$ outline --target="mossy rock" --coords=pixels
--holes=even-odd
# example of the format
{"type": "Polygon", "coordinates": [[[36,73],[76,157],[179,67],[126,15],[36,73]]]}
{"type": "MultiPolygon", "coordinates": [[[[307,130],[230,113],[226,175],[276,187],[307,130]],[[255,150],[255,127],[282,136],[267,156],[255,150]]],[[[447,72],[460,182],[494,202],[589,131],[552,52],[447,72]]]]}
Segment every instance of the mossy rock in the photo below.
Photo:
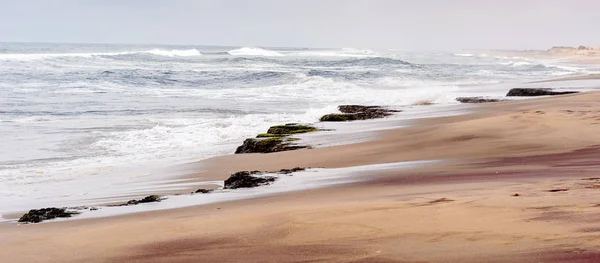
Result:
{"type": "Polygon", "coordinates": [[[237,148],[235,154],[250,153],[268,153],[286,151],[308,148],[310,146],[304,146],[292,144],[289,140],[284,140],[284,138],[274,137],[268,138],[252,138],[246,139],[242,145],[237,148]]]}
{"type": "Polygon", "coordinates": [[[328,114],[321,117],[319,121],[326,122],[341,122],[346,121],[365,120],[370,119],[383,118],[391,115],[396,112],[400,112],[401,111],[388,109],[378,106],[372,106],[350,105],[340,105],[338,109],[341,113],[328,114]]]}
{"type": "Polygon", "coordinates": [[[284,137],[287,135],[283,134],[277,134],[265,133],[261,133],[263,134],[258,134],[256,138],[265,138],[280,137],[278,138],[282,137],[284,137]]]}
{"type": "Polygon", "coordinates": [[[39,223],[43,221],[58,218],[68,218],[75,214],[79,214],[76,212],[70,212],[66,211],[66,208],[59,208],[53,207],[51,208],[33,209],[28,212],[21,217],[17,222],[28,223],[39,223]]]}
{"type": "Polygon", "coordinates": [[[372,106],[354,105],[341,105],[337,107],[340,112],[349,114],[358,113],[376,110],[380,110],[383,109],[379,106],[372,106]]]}
{"type": "Polygon", "coordinates": [[[356,118],[355,114],[329,114],[322,116],[320,119],[321,122],[339,122],[356,120],[356,118]]]}
{"type": "Polygon", "coordinates": [[[296,124],[292,123],[292,124],[281,125],[273,126],[268,129],[267,134],[280,135],[286,135],[302,133],[313,132],[319,130],[316,128],[308,125],[296,124]]]}

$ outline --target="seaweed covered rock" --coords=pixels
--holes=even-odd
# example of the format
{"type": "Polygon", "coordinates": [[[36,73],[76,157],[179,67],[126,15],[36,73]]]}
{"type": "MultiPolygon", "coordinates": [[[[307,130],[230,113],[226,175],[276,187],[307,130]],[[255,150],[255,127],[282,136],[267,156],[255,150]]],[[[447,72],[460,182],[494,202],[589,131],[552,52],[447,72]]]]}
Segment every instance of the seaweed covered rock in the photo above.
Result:
{"type": "Polygon", "coordinates": [[[309,146],[296,145],[290,142],[292,141],[284,138],[276,137],[270,137],[266,138],[250,138],[245,140],[241,146],[236,149],[235,154],[252,153],[268,153],[286,151],[301,149],[305,148],[309,148],[309,146]]]}
{"type": "Polygon", "coordinates": [[[329,114],[322,116],[320,119],[321,122],[334,122],[351,121],[358,120],[357,116],[353,114],[329,114]]]}
{"type": "Polygon", "coordinates": [[[506,96],[522,96],[520,97],[527,96],[542,96],[563,95],[569,94],[580,93],[577,91],[560,91],[562,92],[554,91],[550,90],[552,89],[538,88],[513,88],[508,92],[506,96]]]}
{"type": "Polygon", "coordinates": [[[28,212],[21,217],[17,222],[28,223],[38,223],[47,220],[58,218],[66,218],[70,217],[78,212],[68,212],[66,208],[57,208],[53,207],[51,208],[33,209],[28,212]]]}
{"type": "Polygon", "coordinates": [[[456,101],[463,103],[481,103],[498,102],[502,100],[493,98],[478,97],[460,97],[456,98],[456,101]]]}
{"type": "Polygon", "coordinates": [[[261,133],[256,136],[256,138],[281,138],[286,136],[288,135],[282,134],[277,134],[265,133],[261,133]]]}
{"type": "Polygon", "coordinates": [[[351,105],[339,105],[338,109],[341,113],[328,114],[321,117],[320,121],[325,122],[337,122],[344,121],[365,120],[370,119],[383,118],[391,115],[395,112],[399,112],[401,111],[387,109],[379,106],[373,106],[351,105]]]}
{"type": "Polygon", "coordinates": [[[338,105],[338,110],[343,113],[348,113],[348,114],[365,112],[382,109],[381,108],[380,106],[372,106],[354,105],[340,105],[339,107],[338,105]]]}
{"type": "Polygon", "coordinates": [[[290,124],[271,126],[266,133],[258,134],[256,138],[250,138],[245,140],[242,145],[236,149],[235,154],[250,153],[268,153],[301,149],[310,148],[309,146],[298,145],[294,142],[300,139],[295,138],[289,138],[290,135],[311,132],[318,131],[318,129],[312,126],[303,124],[290,123],[290,124]]]}
{"type": "Polygon", "coordinates": [[[224,188],[227,189],[250,188],[256,187],[269,184],[275,181],[277,179],[274,177],[263,177],[255,176],[263,173],[259,171],[241,171],[243,172],[238,172],[231,175],[228,179],[224,181],[224,188]]]}
{"type": "Polygon", "coordinates": [[[273,126],[268,129],[267,134],[278,135],[287,135],[303,133],[312,132],[319,130],[313,126],[300,124],[291,123],[289,124],[273,126]]]}

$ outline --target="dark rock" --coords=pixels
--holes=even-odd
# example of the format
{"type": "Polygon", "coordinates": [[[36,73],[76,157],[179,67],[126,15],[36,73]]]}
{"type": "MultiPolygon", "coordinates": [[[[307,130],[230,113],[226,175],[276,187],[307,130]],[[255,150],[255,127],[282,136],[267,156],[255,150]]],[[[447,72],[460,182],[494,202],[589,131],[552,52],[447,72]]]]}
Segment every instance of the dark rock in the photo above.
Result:
{"type": "Polygon", "coordinates": [[[551,89],[533,88],[513,88],[508,92],[506,96],[541,96],[562,95],[578,93],[580,93],[577,91],[564,91],[560,92],[556,91],[552,91],[551,89]]]}
{"type": "Polygon", "coordinates": [[[454,200],[447,198],[439,198],[441,199],[434,200],[429,202],[429,204],[443,203],[448,202],[453,202],[454,200]]]}
{"type": "Polygon", "coordinates": [[[164,199],[159,197],[161,196],[155,195],[152,195],[145,197],[142,199],[138,200],[132,199],[134,200],[130,200],[126,203],[117,205],[112,205],[115,206],[124,206],[135,205],[143,203],[159,202],[163,200],[164,199]]]}
{"type": "Polygon", "coordinates": [[[259,171],[241,171],[243,172],[238,172],[231,175],[224,183],[224,188],[227,189],[250,188],[256,187],[269,184],[275,181],[277,179],[274,177],[258,177],[252,175],[263,174],[259,171]]]}
{"type": "Polygon", "coordinates": [[[325,122],[335,122],[346,121],[363,120],[379,118],[383,118],[391,115],[395,112],[399,112],[401,111],[387,109],[377,106],[348,105],[341,105],[337,108],[343,113],[339,114],[328,114],[321,117],[320,121],[325,122]]]}
{"type": "Polygon", "coordinates": [[[294,167],[296,168],[288,169],[283,169],[278,172],[278,174],[290,174],[292,173],[306,170],[306,168],[294,167]]]}
{"type": "Polygon", "coordinates": [[[358,113],[375,110],[381,109],[381,107],[377,106],[372,106],[354,105],[341,105],[337,107],[340,112],[349,114],[358,113]]]}
{"type": "Polygon", "coordinates": [[[306,148],[311,148],[308,146],[296,145],[292,143],[284,138],[272,137],[268,138],[250,138],[245,140],[242,145],[237,148],[235,154],[250,153],[268,153],[286,151],[301,149],[306,148]]]}
{"type": "Polygon", "coordinates": [[[290,124],[289,124],[273,126],[268,129],[267,134],[280,135],[286,135],[302,133],[313,132],[318,130],[317,128],[307,125],[305,125],[292,123],[290,124]]]}
{"type": "Polygon", "coordinates": [[[145,203],[156,202],[160,202],[161,200],[160,196],[156,195],[150,195],[138,201],[138,203],[145,203]]]}
{"type": "Polygon", "coordinates": [[[457,101],[463,103],[482,103],[497,102],[501,101],[500,99],[496,99],[481,97],[460,97],[456,98],[457,101]]]}
{"type": "Polygon", "coordinates": [[[515,197],[519,197],[521,195],[518,193],[516,193],[511,196],[515,197]]]}
{"type": "Polygon", "coordinates": [[[210,193],[214,191],[214,189],[199,189],[194,192],[195,193],[207,194],[210,193]]]}
{"type": "Polygon", "coordinates": [[[66,211],[66,208],[56,208],[54,207],[52,208],[32,209],[27,213],[22,216],[17,222],[30,223],[38,223],[43,221],[52,219],[57,218],[67,218],[72,216],[78,212],[70,212],[66,211]]]}
{"type": "Polygon", "coordinates": [[[549,192],[564,192],[570,190],[566,188],[557,188],[559,189],[553,189],[547,191],[549,192]]]}
{"type": "Polygon", "coordinates": [[[282,134],[275,134],[265,133],[261,133],[256,136],[256,138],[274,138],[272,137],[281,138],[286,136],[288,135],[282,134]]]}
{"type": "Polygon", "coordinates": [[[320,119],[321,122],[334,122],[351,121],[358,120],[357,116],[354,114],[329,114],[322,116],[320,119]]]}
{"type": "Polygon", "coordinates": [[[308,146],[304,146],[298,145],[292,142],[300,140],[297,138],[289,138],[288,135],[318,131],[318,129],[309,125],[291,123],[289,124],[273,126],[268,129],[267,133],[258,134],[256,138],[250,138],[245,140],[242,145],[237,148],[235,154],[246,153],[267,153],[285,151],[307,148],[311,148],[308,146]]]}

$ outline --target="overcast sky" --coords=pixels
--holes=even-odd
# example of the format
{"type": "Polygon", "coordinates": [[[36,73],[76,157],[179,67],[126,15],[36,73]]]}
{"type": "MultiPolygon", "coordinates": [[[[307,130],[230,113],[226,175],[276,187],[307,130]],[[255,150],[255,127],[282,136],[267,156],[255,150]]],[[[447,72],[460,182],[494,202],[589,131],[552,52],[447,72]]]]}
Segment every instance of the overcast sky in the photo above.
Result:
{"type": "Polygon", "coordinates": [[[57,42],[218,45],[243,46],[258,46],[392,48],[404,50],[450,50],[474,48],[496,48],[543,49],[555,45],[585,45],[600,46],[600,0],[355,0],[131,0],[0,0],[0,42],[57,42]]]}

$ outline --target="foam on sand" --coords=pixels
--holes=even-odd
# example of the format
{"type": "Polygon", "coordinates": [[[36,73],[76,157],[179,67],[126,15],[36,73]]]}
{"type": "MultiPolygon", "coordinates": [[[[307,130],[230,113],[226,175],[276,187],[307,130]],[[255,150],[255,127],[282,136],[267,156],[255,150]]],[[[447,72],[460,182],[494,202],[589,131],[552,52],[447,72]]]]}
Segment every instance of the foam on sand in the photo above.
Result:
{"type": "Polygon", "coordinates": [[[366,180],[366,175],[371,175],[382,172],[413,168],[413,167],[431,165],[439,161],[416,161],[414,162],[400,162],[358,166],[352,167],[327,169],[323,168],[309,169],[304,171],[296,172],[290,175],[270,174],[264,174],[264,176],[275,176],[279,178],[271,185],[254,188],[229,190],[231,189],[218,190],[209,194],[180,195],[172,196],[164,196],[168,198],[160,202],[143,204],[132,206],[102,207],[95,211],[83,211],[81,214],[69,219],[61,219],[49,221],[48,222],[78,219],[105,217],[133,213],[178,208],[252,198],[303,190],[320,188],[366,180]]]}

